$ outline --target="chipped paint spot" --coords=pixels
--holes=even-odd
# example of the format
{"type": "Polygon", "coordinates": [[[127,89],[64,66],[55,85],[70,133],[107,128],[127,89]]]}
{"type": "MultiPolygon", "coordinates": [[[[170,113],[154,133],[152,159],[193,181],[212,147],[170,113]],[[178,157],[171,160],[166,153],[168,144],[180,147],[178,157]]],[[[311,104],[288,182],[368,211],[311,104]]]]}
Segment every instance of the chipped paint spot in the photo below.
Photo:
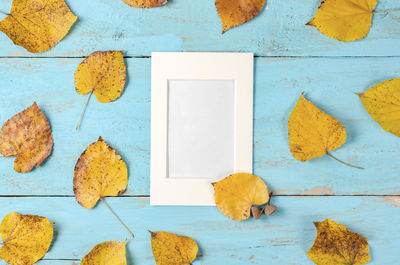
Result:
{"type": "Polygon", "coordinates": [[[384,200],[380,202],[388,203],[392,205],[394,207],[400,207],[400,196],[387,196],[383,197],[384,200]]]}

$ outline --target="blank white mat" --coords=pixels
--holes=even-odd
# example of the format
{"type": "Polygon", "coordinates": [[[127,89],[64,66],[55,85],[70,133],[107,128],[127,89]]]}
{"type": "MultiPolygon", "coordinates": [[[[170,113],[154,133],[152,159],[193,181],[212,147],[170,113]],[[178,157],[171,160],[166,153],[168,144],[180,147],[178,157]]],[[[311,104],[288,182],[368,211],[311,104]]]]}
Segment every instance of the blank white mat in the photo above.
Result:
{"type": "Polygon", "coordinates": [[[168,178],[208,178],[212,179],[225,177],[234,172],[235,114],[235,82],[231,80],[208,81],[202,80],[169,80],[168,91],[168,178]]]}

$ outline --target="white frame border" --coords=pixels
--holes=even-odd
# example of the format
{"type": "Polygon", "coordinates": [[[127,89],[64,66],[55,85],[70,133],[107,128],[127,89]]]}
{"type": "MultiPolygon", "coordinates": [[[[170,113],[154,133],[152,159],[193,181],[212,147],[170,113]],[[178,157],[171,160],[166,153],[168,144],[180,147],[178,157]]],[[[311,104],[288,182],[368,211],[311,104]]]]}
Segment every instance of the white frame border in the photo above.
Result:
{"type": "Polygon", "coordinates": [[[226,53],[152,52],[151,112],[151,170],[150,205],[215,206],[212,184],[216,179],[204,179],[194,178],[182,179],[168,178],[168,145],[168,80],[235,80],[235,138],[234,171],[252,173],[253,147],[253,94],[254,58],[253,53],[226,53]]]}

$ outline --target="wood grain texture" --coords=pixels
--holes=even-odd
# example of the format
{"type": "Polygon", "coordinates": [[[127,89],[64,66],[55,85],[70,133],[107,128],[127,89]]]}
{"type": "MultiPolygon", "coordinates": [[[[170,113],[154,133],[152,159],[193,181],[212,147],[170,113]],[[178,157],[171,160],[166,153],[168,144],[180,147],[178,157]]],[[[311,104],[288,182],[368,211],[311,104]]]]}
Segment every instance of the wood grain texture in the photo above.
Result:
{"type": "MultiPolygon", "coordinates": [[[[254,173],[264,179],[277,194],[324,194],[347,195],[357,194],[400,195],[400,180],[398,176],[400,155],[399,150],[400,144],[397,137],[384,131],[368,114],[354,92],[360,92],[381,81],[399,76],[400,58],[340,58],[331,59],[317,58],[289,59],[256,58],[255,74],[254,173]],[[327,156],[304,163],[295,160],[289,151],[287,135],[287,119],[303,90],[306,97],[327,113],[336,117],[347,128],[348,138],[345,144],[332,154],[347,162],[366,167],[363,171],[344,166],[327,156]]],[[[49,119],[54,135],[54,151],[41,167],[27,174],[17,174],[12,167],[13,158],[0,158],[0,195],[73,195],[72,186],[73,170],[78,157],[89,144],[97,140],[100,135],[119,152],[128,165],[129,180],[128,189],[125,195],[149,195],[150,97],[150,58],[127,59],[129,81],[126,90],[117,101],[105,104],[98,103],[93,97],[89,103],[79,131],[75,132],[75,126],[86,97],[77,94],[74,89],[73,72],[82,59],[0,59],[0,69],[2,80],[0,95],[0,124],[36,100],[49,119]]]]}
{"type": "MultiPolygon", "coordinates": [[[[264,9],[255,19],[222,35],[222,27],[213,1],[205,0],[190,1],[184,0],[173,0],[163,7],[152,9],[143,9],[130,7],[120,0],[104,0],[94,1],[68,0],[67,2],[73,12],[78,16],[78,20],[67,37],[52,50],[41,54],[32,55],[20,47],[15,46],[4,34],[0,33],[0,56],[86,56],[95,50],[125,50],[127,55],[149,56],[152,51],[240,51],[253,52],[260,56],[389,56],[400,55],[400,17],[400,12],[374,14],[372,29],[366,39],[350,43],[345,43],[323,36],[316,28],[304,25],[311,20],[321,0],[268,0],[268,9],[264,9]]],[[[400,3],[396,0],[381,0],[376,10],[400,8],[400,3]]],[[[12,0],[0,0],[0,10],[9,12],[12,0]]]]}
{"type": "MultiPolygon", "coordinates": [[[[128,242],[129,264],[154,264],[150,243],[150,236],[147,229],[154,231],[163,230],[189,236],[195,239],[200,249],[198,259],[193,264],[230,264],[234,265],[251,264],[285,264],[302,265],[313,264],[306,255],[307,250],[312,246],[316,233],[313,222],[331,218],[347,226],[353,231],[367,237],[371,248],[372,265],[388,265],[397,264],[398,258],[393,252],[400,243],[400,234],[393,232],[400,221],[399,208],[384,197],[275,197],[272,202],[280,207],[277,213],[269,217],[264,216],[259,220],[249,220],[241,222],[233,221],[223,215],[214,207],[151,207],[147,198],[110,198],[106,199],[135,234],[136,238],[128,242]]],[[[92,210],[85,209],[77,204],[74,198],[18,198],[0,198],[2,209],[0,218],[14,210],[24,213],[44,215],[54,222],[55,240],[45,259],[81,259],[97,243],[109,240],[123,240],[129,237],[128,233],[120,226],[104,205],[100,204],[92,210]]],[[[62,263],[50,263],[58,265],[62,263]]]]}

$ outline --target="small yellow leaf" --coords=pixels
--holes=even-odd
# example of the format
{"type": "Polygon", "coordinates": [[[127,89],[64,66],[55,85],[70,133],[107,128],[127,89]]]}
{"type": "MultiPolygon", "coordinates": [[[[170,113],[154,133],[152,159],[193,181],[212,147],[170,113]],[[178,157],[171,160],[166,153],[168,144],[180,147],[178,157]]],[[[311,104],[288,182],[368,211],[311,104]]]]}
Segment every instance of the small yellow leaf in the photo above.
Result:
{"type": "Polygon", "coordinates": [[[151,244],[154,258],[157,265],[189,265],[195,260],[198,251],[198,247],[196,243],[192,238],[184,236],[179,236],[175,234],[160,231],[156,232],[151,232],[151,244]]]}
{"type": "Polygon", "coordinates": [[[94,207],[101,198],[109,196],[117,196],[123,193],[126,189],[128,178],[127,166],[118,153],[113,149],[100,137],[98,141],[90,145],[82,154],[76,163],[73,183],[75,196],[78,203],[82,205],[85,208],[90,209],[94,207]]]}
{"type": "Polygon", "coordinates": [[[11,10],[11,14],[1,21],[0,22],[0,30],[6,34],[15,44],[23,47],[33,53],[40,53],[51,49],[65,37],[77,18],[70,10],[64,1],[65,0],[13,0],[11,10]]]}
{"type": "Polygon", "coordinates": [[[15,156],[14,167],[15,171],[23,173],[31,171],[34,166],[39,167],[40,165],[51,153],[53,145],[53,138],[47,118],[39,108],[35,102],[32,106],[17,114],[7,121],[3,126],[0,132],[0,152],[4,157],[15,156]]]}
{"type": "Polygon", "coordinates": [[[99,102],[104,103],[113,101],[120,97],[125,87],[126,79],[126,67],[123,56],[123,51],[107,51],[105,52],[94,52],[79,65],[75,72],[75,88],[78,93],[82,95],[93,92],[99,102]]]}
{"type": "Polygon", "coordinates": [[[261,205],[267,203],[269,199],[268,188],[264,181],[260,178],[254,175],[246,173],[236,173],[225,178],[213,184],[215,193],[215,203],[219,210],[225,215],[235,220],[239,221],[249,219],[252,206],[257,205],[261,205]]]}
{"type": "Polygon", "coordinates": [[[263,8],[265,4],[265,0],[215,0],[215,4],[220,18],[223,26],[223,33],[232,28],[240,25],[252,19],[260,13],[263,8]]]}
{"type": "Polygon", "coordinates": [[[169,1],[167,0],[123,0],[125,3],[129,5],[134,7],[147,8],[151,8],[158,7],[164,5],[169,1]]]}
{"type": "Polygon", "coordinates": [[[3,243],[3,245],[0,249],[0,258],[10,265],[29,265],[33,264],[44,256],[47,252],[53,239],[53,225],[47,218],[34,215],[24,215],[14,212],[5,216],[0,226],[0,232],[3,243]]]}
{"type": "Polygon", "coordinates": [[[126,242],[114,242],[110,241],[108,242],[104,242],[97,245],[83,258],[80,264],[83,265],[127,265],[126,258],[126,242]]]}
{"type": "Polygon", "coordinates": [[[400,79],[392,79],[381,83],[371,88],[363,93],[359,94],[359,96],[364,106],[367,111],[375,121],[379,123],[385,131],[392,133],[399,137],[400,137],[400,79]]]}
{"type": "Polygon", "coordinates": [[[314,222],[317,229],[317,236],[312,247],[307,253],[309,258],[318,265],[359,265],[368,263],[370,261],[369,250],[367,239],[356,233],[351,232],[350,230],[343,225],[329,219],[322,222],[314,222]]]}
{"type": "Polygon", "coordinates": [[[301,96],[291,114],[288,124],[290,151],[295,158],[300,161],[307,161],[313,158],[321,157],[344,144],[346,139],[346,134],[345,127],[333,117],[325,113],[319,109],[302,95],[301,96]]]}
{"type": "Polygon", "coordinates": [[[364,38],[368,33],[370,29],[374,9],[378,2],[378,0],[323,0],[314,17],[307,25],[315,26],[321,33],[329,37],[342,41],[352,41],[364,38]]]}

